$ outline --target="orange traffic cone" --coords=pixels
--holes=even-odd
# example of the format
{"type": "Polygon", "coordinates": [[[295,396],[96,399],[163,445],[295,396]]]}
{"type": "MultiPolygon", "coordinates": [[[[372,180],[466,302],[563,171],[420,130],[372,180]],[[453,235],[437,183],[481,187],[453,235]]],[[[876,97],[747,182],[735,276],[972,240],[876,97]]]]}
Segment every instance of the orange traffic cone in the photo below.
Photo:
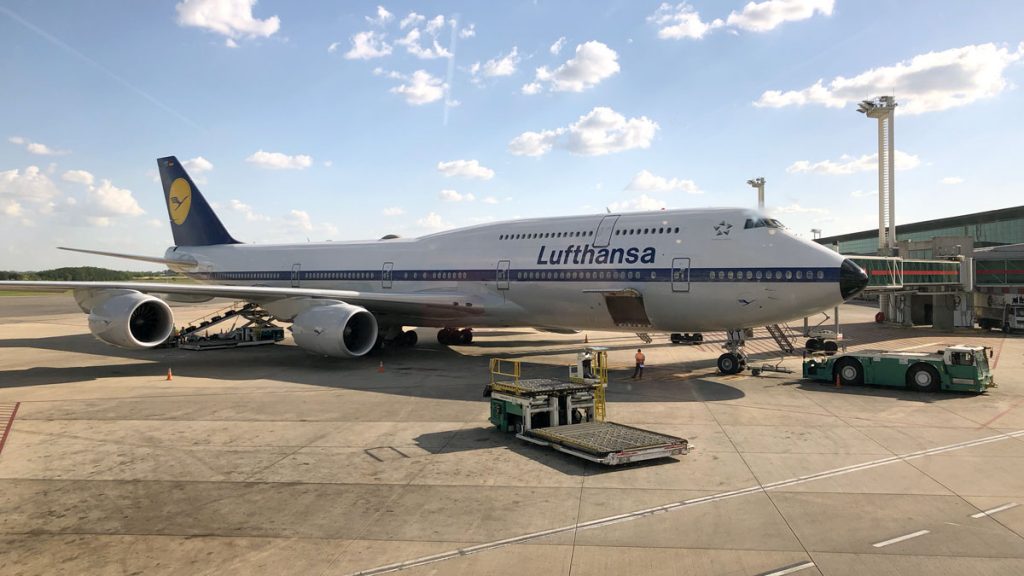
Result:
{"type": "Polygon", "coordinates": [[[835,379],[835,387],[837,388],[841,388],[841,381],[840,376],[837,372],[835,379]]]}
{"type": "Polygon", "coordinates": [[[383,373],[384,371],[384,366],[383,361],[380,361],[378,369],[378,373],[383,373]]]}
{"type": "Polygon", "coordinates": [[[171,381],[173,380],[173,376],[171,368],[168,368],[167,372],[166,381],[171,381]]]}

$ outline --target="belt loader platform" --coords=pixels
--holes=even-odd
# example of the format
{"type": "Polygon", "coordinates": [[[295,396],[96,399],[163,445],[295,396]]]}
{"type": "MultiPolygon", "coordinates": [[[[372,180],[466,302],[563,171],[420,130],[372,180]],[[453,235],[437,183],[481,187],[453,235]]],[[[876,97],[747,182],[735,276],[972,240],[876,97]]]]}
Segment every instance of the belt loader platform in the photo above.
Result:
{"type": "MultiPolygon", "coordinates": [[[[502,366],[508,362],[491,360],[492,383],[488,386],[491,399],[490,421],[501,431],[515,433],[517,438],[600,464],[615,465],[686,454],[689,448],[685,439],[606,421],[594,416],[603,415],[603,383],[597,378],[584,380],[579,378],[568,381],[549,379],[519,379],[519,362],[512,362],[513,372],[502,372],[502,366]],[[495,381],[495,375],[513,376],[511,381],[495,381]],[[602,394],[594,395],[598,388],[602,394]]],[[[598,374],[602,373],[599,355],[598,374]]]]}

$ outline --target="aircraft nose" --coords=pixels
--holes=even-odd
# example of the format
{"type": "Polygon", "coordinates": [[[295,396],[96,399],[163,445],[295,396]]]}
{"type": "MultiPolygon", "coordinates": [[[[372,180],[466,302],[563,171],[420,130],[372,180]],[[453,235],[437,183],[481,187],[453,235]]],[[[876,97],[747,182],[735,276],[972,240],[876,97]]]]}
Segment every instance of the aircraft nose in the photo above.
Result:
{"type": "Polygon", "coordinates": [[[866,272],[850,259],[848,258],[842,262],[840,269],[840,289],[843,300],[847,300],[863,291],[867,286],[869,282],[869,278],[866,272]]]}

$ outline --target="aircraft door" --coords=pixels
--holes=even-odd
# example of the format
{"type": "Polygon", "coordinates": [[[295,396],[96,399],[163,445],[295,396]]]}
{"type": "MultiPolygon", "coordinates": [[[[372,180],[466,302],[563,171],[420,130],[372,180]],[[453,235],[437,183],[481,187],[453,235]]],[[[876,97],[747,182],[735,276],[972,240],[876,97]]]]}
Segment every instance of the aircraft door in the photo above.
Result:
{"type": "Polygon", "coordinates": [[[382,289],[392,289],[393,266],[393,262],[387,262],[383,264],[382,271],[382,289]]]}
{"type": "Polygon", "coordinates": [[[608,246],[616,223],[619,217],[617,214],[603,217],[594,236],[593,245],[595,247],[604,247],[608,246]]]}
{"type": "Polygon", "coordinates": [[[673,292],[689,292],[690,288],[690,258],[674,258],[672,262],[672,274],[671,279],[673,292]]]}
{"type": "Polygon", "coordinates": [[[496,282],[498,290],[508,290],[510,286],[509,280],[510,268],[510,260],[500,260],[497,265],[496,282]]]}
{"type": "Polygon", "coordinates": [[[291,278],[291,287],[296,288],[300,287],[301,265],[300,263],[296,263],[292,265],[291,278]]]}

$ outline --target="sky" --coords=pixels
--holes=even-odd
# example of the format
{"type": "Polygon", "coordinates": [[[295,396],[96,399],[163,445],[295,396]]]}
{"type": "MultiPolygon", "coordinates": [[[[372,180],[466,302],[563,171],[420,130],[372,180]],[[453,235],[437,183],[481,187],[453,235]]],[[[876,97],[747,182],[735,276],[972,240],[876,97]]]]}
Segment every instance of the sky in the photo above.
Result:
{"type": "Polygon", "coordinates": [[[764,176],[768,211],[796,233],[809,237],[816,227],[826,236],[877,227],[877,122],[855,112],[859,100],[895,96],[896,214],[897,224],[1020,205],[1023,187],[1013,176],[1023,147],[1024,3],[1016,1],[727,0],[675,3],[630,1],[438,2],[290,2],[282,0],[58,1],[0,0],[0,270],[36,270],[60,266],[95,265],[123,269],[154,269],[152,265],[59,251],[57,245],[159,256],[173,243],[154,159],[175,154],[183,163],[234,237],[248,243],[358,240],[396,234],[405,237],[508,219],[715,206],[756,207],[756,192],[745,181],[764,176]]]}

